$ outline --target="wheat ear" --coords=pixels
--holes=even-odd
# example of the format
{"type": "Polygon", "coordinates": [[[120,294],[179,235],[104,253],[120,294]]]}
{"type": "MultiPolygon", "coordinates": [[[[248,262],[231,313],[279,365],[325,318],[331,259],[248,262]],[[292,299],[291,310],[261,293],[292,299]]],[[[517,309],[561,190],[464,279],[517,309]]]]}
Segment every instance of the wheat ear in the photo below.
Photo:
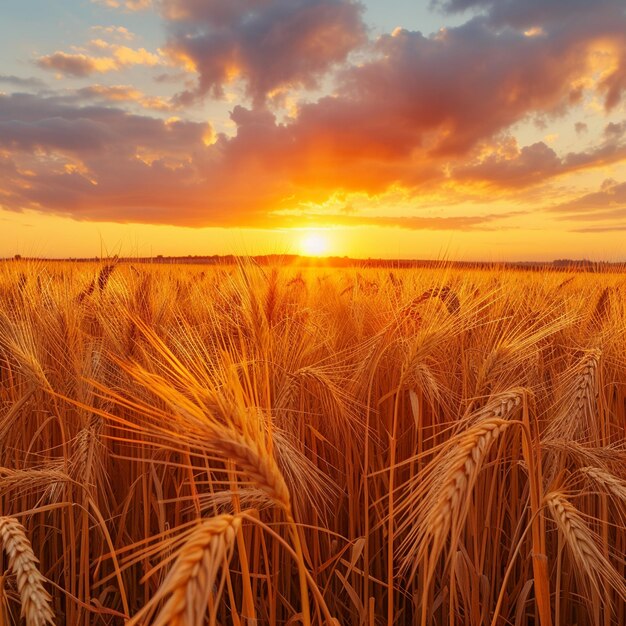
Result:
{"type": "Polygon", "coordinates": [[[400,532],[407,532],[399,550],[405,555],[402,570],[413,568],[428,554],[431,567],[443,550],[447,537],[451,534],[451,554],[454,550],[464,523],[472,491],[484,459],[492,445],[503,431],[514,422],[497,417],[483,419],[455,437],[447,453],[435,459],[426,469],[414,494],[409,495],[401,507],[402,517],[400,532]],[[416,513],[419,523],[415,520],[416,513]]]}
{"type": "Polygon", "coordinates": [[[599,486],[615,497],[621,500],[626,504],[626,481],[622,480],[613,474],[599,467],[588,466],[579,468],[579,471],[599,486]]]}
{"type": "Polygon", "coordinates": [[[221,566],[227,566],[230,560],[236,535],[241,525],[241,518],[230,515],[221,515],[204,521],[190,533],[189,537],[179,550],[174,564],[158,591],[144,608],[130,620],[128,626],[148,621],[158,603],[167,598],[165,603],[153,622],[153,626],[202,626],[205,622],[205,615],[211,596],[216,605],[221,594],[221,584],[216,587],[216,583],[221,566]]]}
{"type": "Polygon", "coordinates": [[[598,546],[590,529],[584,522],[580,514],[562,492],[554,491],[546,495],[544,501],[549,511],[568,547],[577,568],[577,575],[581,577],[581,582],[585,587],[589,585],[599,595],[608,583],[622,598],[626,600],[626,584],[623,578],[603,554],[598,546]]]}
{"type": "Polygon", "coordinates": [[[43,626],[54,623],[54,615],[50,606],[51,598],[45,589],[43,585],[45,579],[37,567],[38,563],[24,529],[17,519],[10,517],[0,517],[0,544],[8,556],[10,568],[17,580],[17,587],[21,601],[21,615],[25,618],[26,626],[43,626]]]}
{"type": "Polygon", "coordinates": [[[249,479],[262,491],[287,512],[291,511],[290,493],[283,477],[273,458],[267,452],[263,451],[256,441],[249,437],[243,436],[233,431],[224,435],[220,434],[216,439],[215,446],[221,455],[234,461],[246,474],[249,479]]]}

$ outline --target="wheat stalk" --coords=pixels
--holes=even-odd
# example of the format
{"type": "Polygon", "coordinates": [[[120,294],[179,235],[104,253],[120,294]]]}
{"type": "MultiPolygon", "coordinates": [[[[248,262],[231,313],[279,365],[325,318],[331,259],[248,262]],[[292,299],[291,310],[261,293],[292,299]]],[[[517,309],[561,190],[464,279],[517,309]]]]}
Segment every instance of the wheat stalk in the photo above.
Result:
{"type": "Polygon", "coordinates": [[[21,601],[21,614],[25,619],[27,626],[43,626],[54,623],[54,615],[50,605],[51,599],[43,585],[45,579],[37,567],[38,562],[32,550],[31,544],[26,536],[24,527],[14,517],[0,517],[0,542],[9,559],[9,567],[16,577],[18,590],[21,601]]]}

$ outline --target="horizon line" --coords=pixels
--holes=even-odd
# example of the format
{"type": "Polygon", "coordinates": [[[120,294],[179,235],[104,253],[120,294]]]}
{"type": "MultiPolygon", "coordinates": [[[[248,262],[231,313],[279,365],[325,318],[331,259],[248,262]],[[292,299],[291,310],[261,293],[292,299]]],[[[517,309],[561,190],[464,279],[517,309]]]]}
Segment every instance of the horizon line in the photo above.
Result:
{"type": "Polygon", "coordinates": [[[566,258],[541,261],[481,260],[458,260],[407,258],[384,258],[376,257],[360,258],[336,255],[320,256],[310,256],[294,254],[275,254],[241,255],[236,254],[220,255],[158,255],[137,257],[129,256],[55,257],[15,255],[11,257],[0,257],[0,262],[50,262],[83,263],[122,263],[212,265],[231,265],[247,261],[252,261],[262,265],[281,262],[301,267],[348,267],[359,266],[403,269],[425,267],[435,268],[445,266],[451,267],[478,268],[500,267],[505,268],[567,270],[589,270],[606,269],[626,271],[626,261],[593,261],[589,259],[572,259],[566,258]]]}

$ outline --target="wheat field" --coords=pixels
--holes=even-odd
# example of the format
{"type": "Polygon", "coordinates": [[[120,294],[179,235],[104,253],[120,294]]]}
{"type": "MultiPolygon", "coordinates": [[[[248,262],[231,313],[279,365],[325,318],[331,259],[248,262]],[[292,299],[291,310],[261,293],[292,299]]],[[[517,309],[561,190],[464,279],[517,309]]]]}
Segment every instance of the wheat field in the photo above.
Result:
{"type": "Polygon", "coordinates": [[[626,275],[617,273],[526,271],[507,269],[397,269],[262,267],[250,261],[234,266],[166,265],[8,261],[0,269],[0,624],[142,624],[195,626],[205,624],[494,625],[605,625],[626,623],[626,275]]]}

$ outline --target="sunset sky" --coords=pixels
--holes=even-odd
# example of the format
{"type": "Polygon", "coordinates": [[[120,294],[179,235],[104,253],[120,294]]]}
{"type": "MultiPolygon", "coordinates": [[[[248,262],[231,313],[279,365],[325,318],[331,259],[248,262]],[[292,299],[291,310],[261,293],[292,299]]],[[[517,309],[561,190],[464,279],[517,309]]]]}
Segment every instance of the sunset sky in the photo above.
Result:
{"type": "Polygon", "coordinates": [[[126,255],[203,255],[237,253],[323,253],[359,257],[524,260],[575,258],[626,260],[626,1],[618,0],[240,0],[2,0],[0,30],[0,255],[71,257],[118,253],[126,255]]]}

